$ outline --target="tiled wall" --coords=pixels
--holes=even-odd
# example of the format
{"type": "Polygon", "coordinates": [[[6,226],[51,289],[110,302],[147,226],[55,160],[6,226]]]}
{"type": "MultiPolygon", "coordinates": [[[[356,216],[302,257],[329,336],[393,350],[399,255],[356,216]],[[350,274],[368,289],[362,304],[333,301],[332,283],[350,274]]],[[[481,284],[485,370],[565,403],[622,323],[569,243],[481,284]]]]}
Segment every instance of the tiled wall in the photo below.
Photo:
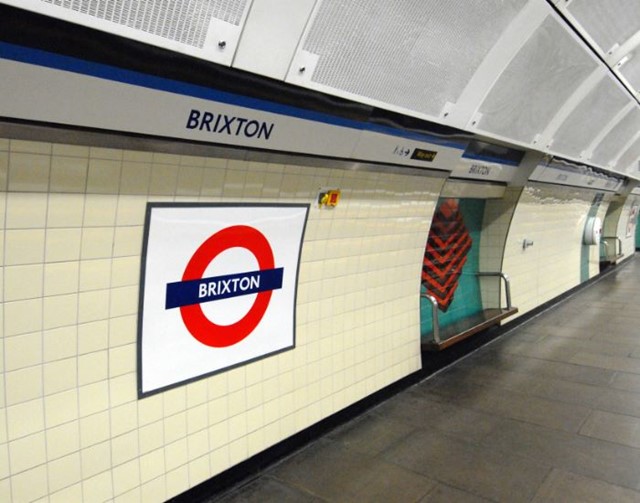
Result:
{"type": "MultiPolygon", "coordinates": [[[[483,272],[502,272],[505,244],[513,215],[522,191],[521,187],[508,187],[501,199],[490,199],[486,201],[482,227],[482,236],[480,244],[480,263],[479,270],[483,272]]],[[[484,277],[480,281],[483,304],[484,309],[502,307],[506,306],[504,287],[501,279],[492,277],[484,277]]]]}
{"type": "Polygon", "coordinates": [[[640,197],[632,195],[630,195],[626,200],[624,205],[621,210],[617,226],[617,231],[616,235],[621,238],[622,244],[622,253],[626,259],[635,253],[635,223],[637,220],[637,209],[634,217],[630,222],[630,218],[632,207],[640,205],[640,197]]]}
{"type": "MultiPolygon", "coordinates": [[[[590,190],[531,183],[523,191],[515,211],[506,244],[503,270],[511,279],[512,298],[514,306],[519,308],[519,316],[580,284],[580,263],[582,242],[585,222],[595,193],[590,190]],[[523,239],[533,240],[533,246],[523,249],[523,239]]],[[[591,255],[595,257],[595,250],[591,255]]]]}
{"type": "Polygon", "coordinates": [[[426,177],[301,167],[219,159],[0,139],[0,279],[2,343],[0,347],[0,501],[159,501],[174,496],[420,368],[419,339],[419,273],[429,224],[443,180],[426,177]],[[334,210],[311,208],[303,250],[298,296],[297,349],[138,401],[136,394],[136,320],[144,214],[146,201],[313,202],[320,187],[342,188],[341,204],[334,210]]]}

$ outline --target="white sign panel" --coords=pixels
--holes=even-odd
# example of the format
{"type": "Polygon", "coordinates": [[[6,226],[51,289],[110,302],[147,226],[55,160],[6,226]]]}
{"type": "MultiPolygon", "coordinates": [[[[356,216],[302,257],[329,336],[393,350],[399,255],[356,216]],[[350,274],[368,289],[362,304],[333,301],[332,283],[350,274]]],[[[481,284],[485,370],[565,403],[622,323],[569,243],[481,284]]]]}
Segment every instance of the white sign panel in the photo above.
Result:
{"type": "Polygon", "coordinates": [[[141,283],[138,344],[138,384],[141,397],[294,347],[295,343],[295,306],[299,260],[309,205],[258,205],[149,203],[147,211],[141,283]]]}

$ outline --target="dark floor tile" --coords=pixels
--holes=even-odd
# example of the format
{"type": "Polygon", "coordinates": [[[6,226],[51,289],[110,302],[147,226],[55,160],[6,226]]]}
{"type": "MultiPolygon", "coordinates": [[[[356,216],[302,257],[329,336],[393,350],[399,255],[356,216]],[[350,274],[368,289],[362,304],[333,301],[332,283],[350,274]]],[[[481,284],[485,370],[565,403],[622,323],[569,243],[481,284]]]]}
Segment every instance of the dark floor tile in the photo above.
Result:
{"type": "Polygon", "coordinates": [[[342,502],[351,501],[395,501],[404,498],[408,501],[416,501],[423,497],[436,483],[427,477],[387,462],[383,459],[362,454],[349,449],[337,442],[322,440],[283,462],[270,471],[270,475],[284,483],[320,497],[328,501],[342,502]]]}
{"type": "Polygon", "coordinates": [[[321,503],[325,500],[278,481],[266,476],[262,476],[248,484],[233,491],[221,499],[213,499],[209,501],[212,503],[215,501],[222,503],[321,503]]]}
{"type": "Polygon", "coordinates": [[[565,503],[569,502],[592,503],[610,502],[621,503],[637,503],[640,499],[640,492],[607,483],[600,480],[554,469],[536,495],[533,501],[535,503],[565,503]]]}
{"type": "Polygon", "coordinates": [[[394,419],[391,415],[375,413],[375,410],[353,421],[331,433],[328,438],[340,443],[346,447],[356,451],[374,456],[385,450],[415,430],[415,427],[408,423],[394,419]]]}
{"type": "Polygon", "coordinates": [[[633,392],[640,393],[640,375],[636,374],[622,373],[617,373],[614,377],[611,386],[618,389],[633,392]]]}
{"type": "Polygon", "coordinates": [[[549,464],[556,468],[605,481],[609,483],[637,490],[640,484],[640,450],[608,442],[516,421],[506,420],[494,432],[486,437],[485,444],[508,455],[509,453],[516,452],[525,457],[549,464]]]}
{"type": "Polygon", "coordinates": [[[419,431],[411,435],[387,452],[384,456],[387,460],[456,488],[496,501],[512,502],[527,501],[531,499],[549,471],[549,467],[537,461],[529,460],[512,453],[508,454],[498,453],[490,448],[483,448],[471,443],[434,432],[419,431]]]}
{"type": "Polygon", "coordinates": [[[617,414],[603,411],[595,410],[591,414],[580,430],[580,434],[640,449],[640,417],[617,414]]]}
{"type": "Polygon", "coordinates": [[[437,484],[437,486],[419,502],[422,503],[486,503],[492,501],[455,488],[442,484],[437,484]]]}
{"type": "Polygon", "coordinates": [[[632,358],[625,356],[623,357],[584,352],[578,352],[570,359],[570,363],[579,365],[624,372],[640,374],[640,359],[632,358]]]}

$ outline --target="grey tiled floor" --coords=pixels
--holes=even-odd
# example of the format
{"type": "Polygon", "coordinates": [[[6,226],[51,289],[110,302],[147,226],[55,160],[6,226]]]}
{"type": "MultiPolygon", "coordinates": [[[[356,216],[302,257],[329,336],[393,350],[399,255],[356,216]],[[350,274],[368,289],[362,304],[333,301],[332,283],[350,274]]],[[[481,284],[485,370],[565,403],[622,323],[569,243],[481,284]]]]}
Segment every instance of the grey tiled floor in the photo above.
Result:
{"type": "Polygon", "coordinates": [[[430,379],[408,389],[266,470],[262,475],[215,500],[231,502],[487,502],[640,502],[640,258],[634,258],[600,281],[430,379]]]}

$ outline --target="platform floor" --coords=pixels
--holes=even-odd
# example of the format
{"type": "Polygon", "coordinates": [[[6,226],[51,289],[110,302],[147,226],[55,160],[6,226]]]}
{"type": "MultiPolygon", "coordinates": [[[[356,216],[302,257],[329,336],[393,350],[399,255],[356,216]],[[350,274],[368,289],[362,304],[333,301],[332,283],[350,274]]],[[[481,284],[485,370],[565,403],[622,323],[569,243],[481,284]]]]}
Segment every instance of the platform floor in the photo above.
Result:
{"type": "Polygon", "coordinates": [[[234,502],[459,502],[640,502],[640,258],[634,258],[595,284],[435,376],[394,397],[301,450],[215,501],[234,502]]]}

